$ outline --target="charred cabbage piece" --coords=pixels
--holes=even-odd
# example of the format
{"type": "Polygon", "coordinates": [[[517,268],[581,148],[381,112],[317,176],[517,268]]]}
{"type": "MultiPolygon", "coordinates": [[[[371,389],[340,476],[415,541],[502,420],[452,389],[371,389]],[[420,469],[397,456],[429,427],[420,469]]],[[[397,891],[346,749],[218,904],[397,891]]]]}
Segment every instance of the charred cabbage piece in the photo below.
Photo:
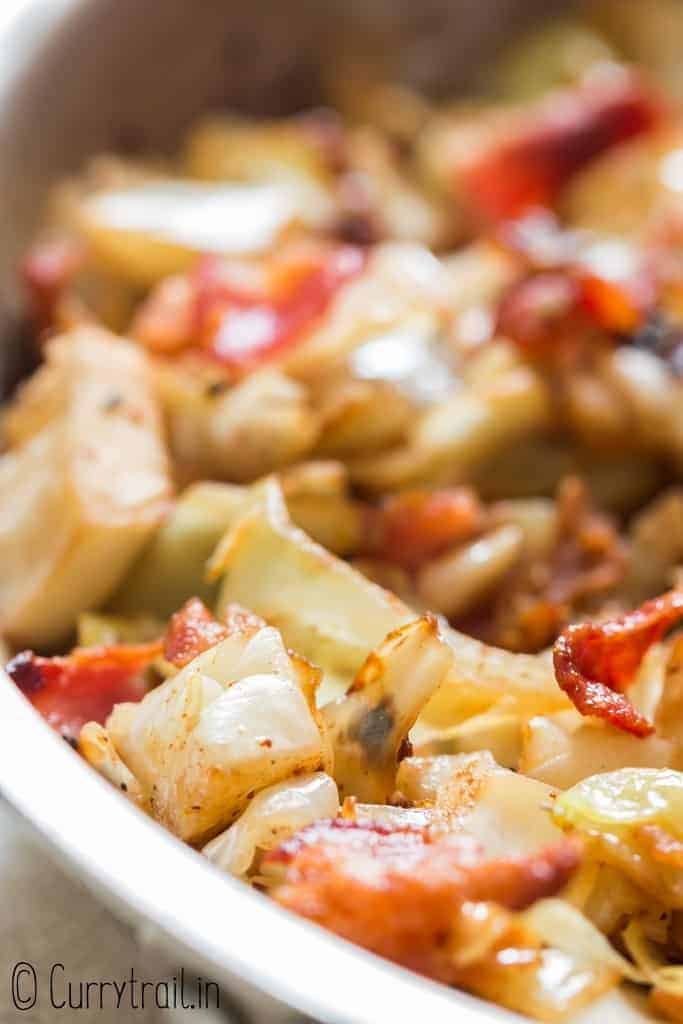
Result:
{"type": "Polygon", "coordinates": [[[449,650],[439,636],[437,621],[431,617],[424,617],[393,632],[367,658],[344,697],[325,706],[323,716],[330,733],[334,754],[334,772],[342,796],[353,796],[370,803],[388,803],[395,790],[397,765],[408,738],[408,734],[423,707],[441,682],[450,664],[449,650]]]}
{"type": "Polygon", "coordinates": [[[137,780],[150,813],[177,835],[190,842],[206,841],[235,820],[255,793],[296,773],[311,772],[327,766],[327,746],[313,704],[319,675],[310,665],[289,655],[277,630],[245,624],[234,624],[229,635],[191,660],[179,673],[148,694],[139,704],[119,704],[106,721],[107,732],[119,757],[137,780]]]}
{"type": "Polygon", "coordinates": [[[67,639],[80,613],[100,605],[111,595],[144,543],[167,511],[171,488],[158,411],[146,358],[135,346],[100,329],[83,327],[50,343],[44,365],[25,386],[6,416],[6,430],[11,448],[0,460],[0,559],[4,567],[0,588],[0,623],[3,632],[17,645],[55,646],[67,639]]]}

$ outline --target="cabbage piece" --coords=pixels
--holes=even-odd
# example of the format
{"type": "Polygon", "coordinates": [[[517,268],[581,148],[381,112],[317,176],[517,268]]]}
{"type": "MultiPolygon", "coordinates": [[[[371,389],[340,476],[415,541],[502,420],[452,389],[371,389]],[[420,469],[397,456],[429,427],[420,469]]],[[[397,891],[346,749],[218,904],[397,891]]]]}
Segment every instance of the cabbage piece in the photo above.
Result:
{"type": "Polygon", "coordinates": [[[317,436],[318,422],[304,387],[272,366],[254,372],[233,386],[226,380],[216,379],[215,373],[209,376],[199,368],[180,362],[156,360],[154,364],[155,377],[167,423],[169,443],[178,475],[184,481],[207,479],[250,482],[267,473],[305,457],[311,451],[317,436]]]}
{"type": "Polygon", "coordinates": [[[191,596],[197,596],[206,603],[213,603],[217,588],[205,580],[207,562],[221,536],[239,514],[245,499],[245,490],[239,486],[206,482],[188,487],[179,497],[169,517],[157,531],[108,604],[110,610],[125,616],[149,612],[165,620],[191,596]]]}
{"type": "Polygon", "coordinates": [[[157,640],[165,633],[166,623],[160,619],[149,616],[128,617],[94,613],[84,613],[78,617],[77,628],[77,647],[87,647],[108,646],[120,644],[136,644],[157,640]]]}
{"type": "MultiPolygon", "coordinates": [[[[656,1009],[658,991],[679,1000],[683,1000],[683,965],[669,963],[665,954],[665,948],[649,939],[642,922],[635,919],[630,921],[623,933],[624,945],[647,981],[655,987],[654,1001],[656,1009]]],[[[664,1000],[660,1008],[665,1009],[664,1000]]],[[[676,1016],[672,1014],[672,1019],[676,1021],[676,1016]]]]}
{"type": "Polygon", "coordinates": [[[489,751],[497,763],[506,768],[516,769],[520,760],[523,722],[517,714],[508,710],[504,699],[489,710],[473,716],[456,725],[443,728],[431,726],[423,718],[412,732],[411,739],[416,753],[422,756],[468,753],[479,751],[489,751]]]}
{"type": "Polygon", "coordinates": [[[550,393],[540,374],[533,367],[518,365],[497,374],[476,387],[455,391],[450,397],[426,409],[415,421],[405,443],[387,452],[359,456],[350,463],[351,478],[366,490],[376,493],[394,489],[459,482],[471,479],[479,466],[497,453],[546,428],[550,421],[552,405],[550,393]]]}
{"type": "Polygon", "coordinates": [[[572,225],[598,233],[639,239],[663,216],[678,216],[681,208],[681,199],[676,176],[676,162],[679,158],[682,137],[679,127],[669,127],[613,148],[586,167],[570,182],[563,200],[563,211],[572,225]]]}
{"type": "Polygon", "coordinates": [[[561,830],[553,822],[551,813],[555,792],[549,787],[537,781],[500,767],[487,751],[468,755],[441,755],[436,757],[406,758],[399,767],[396,783],[398,791],[407,799],[421,805],[433,806],[450,825],[473,835],[481,844],[487,855],[493,857],[506,857],[530,853],[561,839],[561,830]]]}
{"type": "Polygon", "coordinates": [[[515,1011],[542,1021],[550,1022],[572,1020],[577,1012],[614,987],[619,977],[614,971],[574,957],[555,948],[535,949],[520,944],[507,946],[475,965],[462,971],[457,983],[472,993],[515,1011]]]}
{"type": "Polygon", "coordinates": [[[106,269],[135,284],[150,285],[164,277],[184,271],[203,253],[246,255],[265,252],[282,239],[286,232],[309,223],[312,218],[307,193],[290,181],[217,184],[169,179],[153,180],[132,186],[94,193],[83,201],[80,213],[80,227],[88,242],[93,257],[106,269]]]}
{"type": "Polygon", "coordinates": [[[643,973],[617,952],[604,935],[577,909],[561,899],[540,900],[524,913],[524,920],[546,943],[594,966],[601,966],[631,981],[642,983],[645,979],[643,973]]]}
{"type": "Polygon", "coordinates": [[[325,706],[322,713],[330,735],[334,756],[334,774],[342,797],[352,796],[369,803],[388,803],[395,789],[397,763],[409,732],[422,708],[441,681],[450,664],[449,650],[439,636],[436,619],[424,617],[393,632],[367,657],[345,696],[325,706]]]}
{"type": "Polygon", "coordinates": [[[46,362],[21,390],[9,412],[8,433],[12,447],[0,460],[0,559],[4,568],[0,585],[0,622],[3,630],[16,645],[55,646],[66,641],[80,612],[100,605],[112,593],[145,542],[167,511],[171,488],[158,411],[146,357],[136,346],[94,327],[82,327],[48,344],[46,362]]]}
{"type": "MultiPolygon", "coordinates": [[[[281,630],[287,643],[332,675],[354,677],[368,653],[390,633],[418,617],[415,612],[395,596],[370,581],[317,544],[290,523],[277,483],[271,479],[257,491],[252,507],[221,542],[212,561],[212,572],[225,575],[218,600],[218,615],[232,601],[252,609],[281,630]]],[[[543,712],[566,708],[569,702],[555,682],[550,662],[545,657],[515,654],[486,645],[441,623],[439,631],[452,652],[452,662],[442,684],[423,712],[426,723],[454,724],[458,719],[490,707],[503,696],[508,696],[514,711],[543,712]]]]}
{"type": "Polygon", "coordinates": [[[367,656],[389,633],[417,617],[408,607],[322,548],[289,521],[279,486],[275,480],[268,480],[261,490],[254,489],[254,506],[222,541],[213,560],[213,571],[224,575],[218,602],[218,616],[229,603],[237,602],[251,609],[281,630],[287,643],[327,671],[354,676],[367,656]]]}
{"type": "Polygon", "coordinates": [[[96,722],[88,722],[81,728],[78,744],[79,752],[92,767],[125,795],[129,800],[146,810],[146,799],[141,786],[119,755],[106,729],[96,722]]]}
{"type": "Polygon", "coordinates": [[[272,849],[289,835],[317,821],[335,817],[339,809],[339,798],[335,781],[322,771],[281,782],[269,787],[257,794],[237,821],[207,844],[202,851],[216,866],[236,876],[247,876],[257,852],[272,849]]]}
{"type": "Polygon", "coordinates": [[[606,724],[602,725],[590,720],[583,719],[572,710],[553,715],[532,717],[523,728],[519,770],[525,774],[561,789],[569,788],[584,779],[602,772],[615,770],[626,764],[633,767],[656,768],[675,767],[679,761],[676,747],[672,742],[655,735],[641,739],[622,732],[606,724]]]}
{"type": "Polygon", "coordinates": [[[330,211],[332,179],[329,156],[329,126],[323,123],[319,128],[313,115],[306,119],[256,121],[230,116],[203,118],[192,130],[186,143],[183,163],[188,176],[206,181],[233,181],[287,184],[294,188],[301,198],[302,212],[307,224],[322,226],[330,211]]]}
{"type": "Polygon", "coordinates": [[[608,830],[615,834],[624,834],[638,825],[654,822],[683,838],[683,773],[670,770],[624,768],[613,772],[596,775],[584,780],[559,797],[555,809],[556,816],[561,823],[586,830],[608,830]]]}
{"type": "Polygon", "coordinates": [[[313,705],[319,673],[302,660],[290,657],[277,630],[246,625],[193,659],[183,670],[146,695],[140,703],[116,705],[105,726],[117,753],[138,781],[151,813],[179,837],[192,842],[205,841],[235,820],[255,793],[296,773],[309,772],[328,766],[328,748],[313,705]]]}
{"type": "Polygon", "coordinates": [[[683,773],[670,769],[622,768],[616,771],[593,776],[582,781],[559,796],[554,806],[554,818],[559,825],[576,829],[589,837],[596,854],[601,859],[620,868],[639,886],[669,907],[683,908],[683,773]]]}
{"type": "Polygon", "coordinates": [[[539,95],[550,89],[575,84],[595,64],[615,59],[615,55],[605,39],[580,20],[572,18],[552,19],[534,31],[524,33],[521,38],[510,45],[495,64],[492,79],[498,93],[509,101],[526,100],[539,95]]]}

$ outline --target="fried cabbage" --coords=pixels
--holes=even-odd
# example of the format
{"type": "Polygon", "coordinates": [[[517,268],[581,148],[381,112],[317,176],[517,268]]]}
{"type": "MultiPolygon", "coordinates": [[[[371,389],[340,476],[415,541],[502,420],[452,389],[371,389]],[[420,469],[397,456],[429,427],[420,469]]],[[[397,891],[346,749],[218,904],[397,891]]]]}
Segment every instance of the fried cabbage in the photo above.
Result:
{"type": "Polygon", "coordinates": [[[11,447],[0,459],[2,503],[0,514],[0,556],[4,568],[0,588],[0,628],[14,643],[50,647],[66,642],[80,612],[99,606],[114,591],[141,548],[167,511],[172,488],[150,371],[144,354],[131,344],[95,327],[84,327],[52,341],[47,347],[45,364],[21,390],[4,421],[11,447]]]}
{"type": "MultiPolygon", "coordinates": [[[[139,704],[117,704],[106,722],[106,733],[118,756],[135,778],[149,812],[181,838],[193,842],[204,842],[235,821],[254,794],[297,773],[312,772],[328,766],[328,746],[313,703],[320,675],[308,663],[290,657],[276,629],[246,625],[194,658],[179,672],[146,695],[139,704]]],[[[92,757],[91,734],[87,725],[83,753],[92,757]]],[[[95,754],[94,767],[104,766],[99,744],[95,754]]]]}

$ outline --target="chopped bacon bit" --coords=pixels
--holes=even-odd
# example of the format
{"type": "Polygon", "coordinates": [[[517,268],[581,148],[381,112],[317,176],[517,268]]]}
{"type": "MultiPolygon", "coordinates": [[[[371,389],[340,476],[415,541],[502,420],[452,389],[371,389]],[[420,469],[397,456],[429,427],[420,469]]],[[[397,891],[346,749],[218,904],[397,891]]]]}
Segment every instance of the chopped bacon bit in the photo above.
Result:
{"type": "Polygon", "coordinates": [[[630,277],[618,280],[611,280],[599,274],[585,269],[580,274],[581,303],[589,318],[604,330],[619,334],[628,334],[637,330],[643,325],[654,309],[657,297],[654,276],[644,267],[630,277]]]}
{"type": "Polygon", "coordinates": [[[65,290],[82,267],[85,259],[85,250],[82,244],[71,239],[62,238],[37,243],[30,248],[21,265],[20,272],[23,283],[28,293],[30,314],[39,333],[54,326],[58,304],[65,290]]]}
{"type": "Polygon", "coordinates": [[[663,989],[659,989],[655,987],[650,990],[648,1002],[649,1009],[659,1018],[663,1018],[676,1024],[683,1024],[683,995],[676,994],[663,989]]]}
{"type": "Polygon", "coordinates": [[[652,723],[633,706],[624,695],[649,647],[683,617],[683,591],[673,590],[662,596],[646,602],[639,608],[621,617],[597,624],[584,623],[571,626],[561,634],[554,646],[554,663],[556,680],[582,714],[601,717],[620,729],[640,737],[649,736],[654,730],[652,723]]]}
{"type": "Polygon", "coordinates": [[[428,976],[446,982],[454,982],[456,968],[452,948],[457,935],[457,914],[465,901],[493,901],[511,909],[521,909],[562,889],[579,862],[579,850],[574,842],[565,840],[524,857],[486,861],[476,840],[464,834],[434,835],[427,829],[401,828],[340,818],[308,827],[265,856],[263,867],[285,868],[285,881],[273,891],[277,902],[374,952],[428,976]]]}
{"type": "Polygon", "coordinates": [[[583,326],[577,316],[581,297],[580,287],[576,279],[565,270],[542,272],[513,284],[501,300],[498,311],[498,332],[534,356],[551,353],[561,345],[569,333],[576,335],[583,326]]]}
{"type": "Polygon", "coordinates": [[[133,335],[154,352],[171,355],[189,347],[196,347],[237,375],[252,370],[297,344],[315,327],[340,289],[363,271],[368,257],[362,248],[350,245],[327,245],[309,242],[292,245],[278,252],[265,264],[211,256],[201,259],[190,276],[170,278],[160,284],[138,309],[133,326],[133,335]]]}
{"type": "Polygon", "coordinates": [[[512,218],[534,207],[552,205],[571,176],[604,151],[617,144],[654,129],[662,122],[664,112],[661,100],[635,73],[619,71],[584,83],[575,88],[553,96],[521,114],[502,139],[494,137],[486,148],[471,158],[459,172],[459,187],[484,220],[497,221],[512,218]]]}
{"type": "Polygon", "coordinates": [[[162,281],[141,304],[136,313],[131,328],[132,335],[151,351],[161,354],[175,354],[192,343],[194,291],[189,278],[184,276],[171,276],[162,281]]]}
{"type": "Polygon", "coordinates": [[[480,624],[459,623],[486,642],[515,651],[537,652],[553,642],[561,630],[580,612],[594,607],[596,599],[605,600],[624,575],[626,567],[626,548],[613,521],[594,507],[585,484],[577,476],[562,479],[556,496],[557,528],[555,544],[546,557],[524,563],[508,577],[480,624]]]}
{"type": "Polygon", "coordinates": [[[472,537],[483,527],[484,512],[475,492],[467,487],[431,491],[413,491],[387,497],[370,515],[368,553],[411,570],[416,568],[423,562],[472,537]]]}
{"type": "Polygon", "coordinates": [[[349,245],[328,246],[316,245],[299,245],[276,255],[269,270],[266,291],[244,289],[222,277],[220,261],[210,256],[200,264],[196,276],[195,325],[199,343],[219,362],[242,372],[250,370],[299,343],[322,317],[339,290],[363,271],[367,257],[362,248],[349,245]]]}
{"type": "Polygon", "coordinates": [[[149,688],[147,671],[162,650],[159,643],[75,649],[69,656],[48,658],[37,655],[31,651],[24,651],[11,660],[6,671],[29,700],[53,728],[69,739],[76,739],[82,726],[89,721],[104,723],[115,704],[140,701],[149,688]]]}
{"type": "Polygon", "coordinates": [[[523,216],[498,226],[493,239],[506,250],[522,259],[528,273],[508,289],[499,307],[499,331],[535,354],[555,348],[571,334],[587,333],[592,326],[622,339],[642,328],[654,314],[660,295],[660,269],[652,255],[623,241],[590,246],[580,234],[564,229],[551,211],[535,209],[523,216]]]}
{"type": "Polygon", "coordinates": [[[189,599],[178,612],[171,617],[164,639],[163,650],[164,657],[178,668],[182,668],[200,654],[227,637],[230,631],[228,627],[218,621],[200,599],[195,597],[189,599]]]}

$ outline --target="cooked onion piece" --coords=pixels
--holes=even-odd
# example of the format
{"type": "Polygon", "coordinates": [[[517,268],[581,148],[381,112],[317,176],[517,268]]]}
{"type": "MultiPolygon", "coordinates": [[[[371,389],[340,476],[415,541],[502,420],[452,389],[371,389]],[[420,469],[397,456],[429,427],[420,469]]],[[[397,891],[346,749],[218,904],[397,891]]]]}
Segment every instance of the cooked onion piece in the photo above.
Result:
{"type": "Polygon", "coordinates": [[[216,866],[236,876],[245,877],[250,871],[257,853],[272,849],[289,835],[319,820],[335,817],[339,809],[339,798],[335,781],[323,771],[284,781],[268,787],[256,795],[237,821],[207,844],[202,851],[216,866]]]}
{"type": "Polygon", "coordinates": [[[231,823],[240,813],[253,794],[296,773],[311,772],[327,765],[327,749],[314,708],[314,697],[319,675],[308,664],[291,659],[275,629],[236,624],[229,636],[193,659],[177,674],[148,694],[139,704],[118,704],[105,724],[116,751],[137,780],[153,815],[181,838],[194,842],[204,841],[231,823]]]}
{"type": "Polygon", "coordinates": [[[52,342],[47,349],[47,361],[23,389],[10,410],[7,428],[12,447],[0,460],[2,511],[0,515],[0,556],[4,570],[0,586],[0,622],[4,631],[14,643],[50,647],[66,640],[80,612],[97,606],[113,592],[138,552],[166,512],[171,489],[158,412],[146,358],[136,347],[99,329],[85,326],[52,342]]]}
{"type": "Polygon", "coordinates": [[[345,696],[324,707],[322,714],[330,734],[334,755],[334,773],[342,797],[353,796],[366,802],[387,803],[395,790],[397,765],[410,730],[421,710],[440,683],[450,664],[450,653],[440,637],[436,619],[425,617],[402,627],[389,635],[366,659],[345,696]]]}

